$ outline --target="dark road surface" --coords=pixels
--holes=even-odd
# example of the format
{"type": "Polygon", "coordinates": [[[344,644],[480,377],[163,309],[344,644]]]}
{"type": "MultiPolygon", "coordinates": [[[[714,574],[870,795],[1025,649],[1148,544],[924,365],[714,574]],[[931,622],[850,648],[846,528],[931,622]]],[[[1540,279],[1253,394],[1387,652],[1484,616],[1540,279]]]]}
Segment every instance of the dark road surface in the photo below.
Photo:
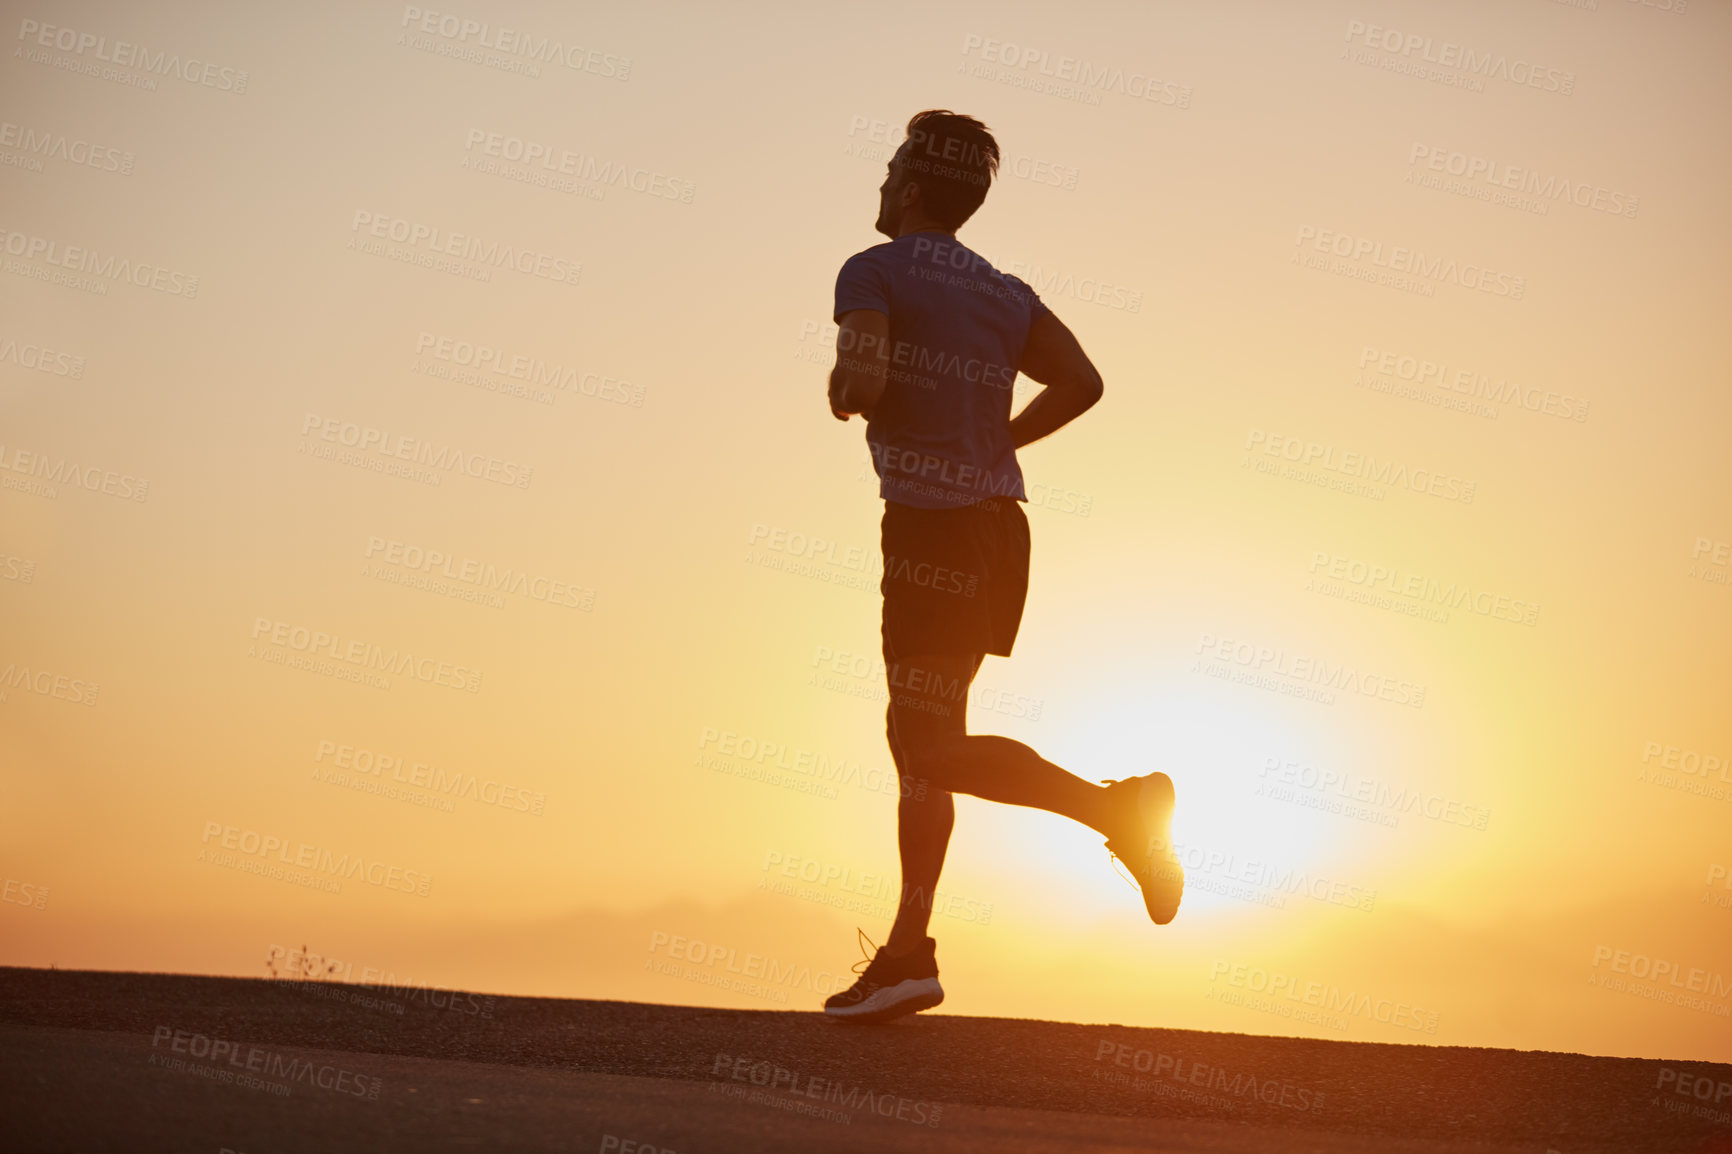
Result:
{"type": "Polygon", "coordinates": [[[839,1026],[814,1013],[715,1010],[631,1003],[502,997],[261,980],[0,968],[0,1148],[25,1151],[377,1152],[515,1150],[650,1154],[829,1151],[1111,1151],[1198,1152],[1623,1154],[1649,1151],[1732,1154],[1732,1066],[1502,1050],[1370,1044],[927,1014],[883,1028],[839,1026]]]}

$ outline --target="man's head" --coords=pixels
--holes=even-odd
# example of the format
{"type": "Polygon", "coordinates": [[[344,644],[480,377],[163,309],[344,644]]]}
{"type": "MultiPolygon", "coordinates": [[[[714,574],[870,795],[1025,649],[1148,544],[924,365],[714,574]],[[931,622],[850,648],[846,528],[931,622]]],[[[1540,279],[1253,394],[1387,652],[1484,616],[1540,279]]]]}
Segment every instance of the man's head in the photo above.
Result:
{"type": "Polygon", "coordinates": [[[906,139],[891,159],[882,189],[876,230],[893,239],[907,232],[935,228],[953,233],[980,207],[997,169],[1000,155],[998,145],[984,124],[971,117],[940,109],[919,112],[908,121],[906,139]]]}

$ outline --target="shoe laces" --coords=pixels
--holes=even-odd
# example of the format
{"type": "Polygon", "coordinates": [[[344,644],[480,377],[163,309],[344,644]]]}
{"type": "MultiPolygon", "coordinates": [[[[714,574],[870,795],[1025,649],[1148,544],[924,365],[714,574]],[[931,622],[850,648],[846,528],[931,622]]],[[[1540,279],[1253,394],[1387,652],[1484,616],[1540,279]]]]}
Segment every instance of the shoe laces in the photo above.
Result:
{"type": "Polygon", "coordinates": [[[852,972],[863,977],[875,960],[880,947],[872,942],[869,936],[865,934],[863,928],[857,927],[857,943],[862,951],[862,958],[851,966],[852,972]]]}
{"type": "MultiPolygon", "coordinates": [[[[1129,885],[1140,892],[1142,887],[1130,870],[1126,866],[1118,854],[1113,851],[1109,842],[1105,847],[1112,865],[1116,873],[1129,885]]],[[[1110,787],[1120,784],[1115,780],[1104,780],[1100,783],[1104,786],[1110,787]]]]}
{"type": "Polygon", "coordinates": [[[1107,848],[1110,861],[1116,873],[1129,885],[1141,893],[1142,886],[1124,864],[1121,858],[1109,848],[1107,848]]]}

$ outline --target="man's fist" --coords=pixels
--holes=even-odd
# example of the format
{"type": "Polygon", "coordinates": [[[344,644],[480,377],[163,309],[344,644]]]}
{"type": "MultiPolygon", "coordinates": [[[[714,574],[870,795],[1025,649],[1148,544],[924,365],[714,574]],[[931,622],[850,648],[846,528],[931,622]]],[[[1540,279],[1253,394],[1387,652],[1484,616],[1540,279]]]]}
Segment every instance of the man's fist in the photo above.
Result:
{"type": "Polygon", "coordinates": [[[848,421],[850,414],[839,406],[845,392],[845,382],[839,369],[833,369],[828,379],[827,390],[828,403],[833,416],[840,421],[848,421]]]}

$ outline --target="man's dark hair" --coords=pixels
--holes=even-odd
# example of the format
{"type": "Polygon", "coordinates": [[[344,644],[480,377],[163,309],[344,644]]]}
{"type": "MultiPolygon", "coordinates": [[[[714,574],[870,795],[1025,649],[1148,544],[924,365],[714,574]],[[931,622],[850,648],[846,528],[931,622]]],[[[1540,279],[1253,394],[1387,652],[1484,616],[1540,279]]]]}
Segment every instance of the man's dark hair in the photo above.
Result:
{"type": "Polygon", "coordinates": [[[977,119],[941,108],[916,113],[907,124],[907,139],[899,149],[904,179],[919,186],[925,211],[948,229],[960,227],[982,204],[1000,162],[1000,149],[987,127],[977,119]]]}

